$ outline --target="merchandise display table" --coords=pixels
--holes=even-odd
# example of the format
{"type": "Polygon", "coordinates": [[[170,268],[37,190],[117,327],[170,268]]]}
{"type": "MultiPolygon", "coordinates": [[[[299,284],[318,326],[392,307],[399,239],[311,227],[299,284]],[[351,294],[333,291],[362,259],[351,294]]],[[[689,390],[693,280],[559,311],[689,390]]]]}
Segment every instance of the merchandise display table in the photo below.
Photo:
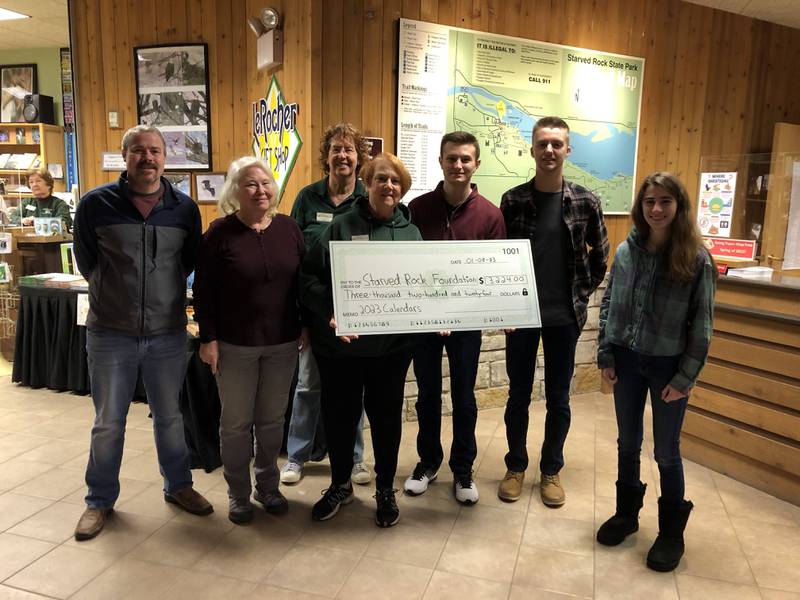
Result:
{"type": "MultiPolygon", "coordinates": [[[[45,387],[54,390],[88,394],[90,390],[86,350],[86,328],[76,324],[77,291],[65,289],[19,286],[20,299],[17,322],[12,381],[35,388],[45,387]]],[[[220,402],[214,377],[197,355],[198,339],[187,334],[187,368],[180,401],[183,416],[187,444],[190,450],[192,468],[201,468],[210,471],[220,466],[219,433],[220,402]]]]}

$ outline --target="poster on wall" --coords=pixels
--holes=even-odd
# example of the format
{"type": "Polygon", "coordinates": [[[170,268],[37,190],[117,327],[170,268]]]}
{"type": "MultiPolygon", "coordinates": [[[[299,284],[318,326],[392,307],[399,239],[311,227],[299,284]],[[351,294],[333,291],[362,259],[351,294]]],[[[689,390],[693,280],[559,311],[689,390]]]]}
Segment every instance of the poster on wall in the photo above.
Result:
{"type": "Polygon", "coordinates": [[[644,59],[456,28],[401,18],[399,40],[397,154],[412,173],[413,184],[404,201],[433,189],[441,178],[438,156],[441,136],[448,131],[465,130],[477,136],[481,147],[481,167],[473,179],[483,195],[498,205],[503,192],[532,178],[536,167],[530,153],[533,124],[541,117],[555,114],[569,123],[572,152],[564,167],[564,177],[593,191],[602,200],[604,213],[629,213],[633,197],[644,63],[644,59]]]}
{"type": "Polygon", "coordinates": [[[295,163],[303,142],[297,129],[297,120],[300,110],[299,104],[286,102],[277,79],[274,74],[265,96],[252,103],[252,147],[254,155],[264,160],[269,165],[278,188],[278,196],[280,200],[295,163]]]}
{"type": "Polygon", "coordinates": [[[722,237],[730,237],[731,231],[737,172],[705,172],[701,173],[697,217],[697,221],[703,236],[722,237]]]}
{"type": "Polygon", "coordinates": [[[23,65],[0,65],[0,122],[21,123],[25,121],[23,116],[24,96],[37,93],[37,64],[25,64],[23,65]]]}
{"type": "Polygon", "coordinates": [[[181,170],[211,169],[211,153],[210,107],[206,44],[187,44],[183,45],[140,47],[134,49],[137,96],[137,113],[138,123],[157,127],[164,137],[166,144],[166,169],[181,170]]]}

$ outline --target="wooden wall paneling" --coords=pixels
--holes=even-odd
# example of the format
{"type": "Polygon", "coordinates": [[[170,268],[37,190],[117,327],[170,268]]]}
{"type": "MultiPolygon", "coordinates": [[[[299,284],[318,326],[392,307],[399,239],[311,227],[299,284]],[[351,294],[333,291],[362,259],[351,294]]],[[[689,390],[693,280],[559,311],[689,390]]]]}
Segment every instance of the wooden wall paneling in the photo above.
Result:
{"type": "Polygon", "coordinates": [[[208,44],[208,72],[210,103],[210,112],[209,119],[212,137],[211,158],[213,169],[218,170],[218,166],[222,161],[220,151],[220,146],[217,133],[222,131],[222,121],[220,117],[221,103],[217,95],[220,84],[217,78],[219,67],[218,50],[221,44],[217,41],[217,19],[216,0],[202,0],[201,11],[201,33],[203,41],[208,44]]]}
{"type": "MultiPolygon", "coordinates": [[[[469,29],[473,28],[473,0],[455,0],[452,2],[453,8],[453,17],[445,16],[445,19],[453,18],[454,26],[469,29]]],[[[436,22],[441,22],[438,18],[436,22]]]]}
{"type": "Polygon", "coordinates": [[[252,155],[251,134],[252,113],[251,108],[252,99],[249,88],[249,84],[253,78],[253,74],[257,72],[255,37],[245,24],[249,14],[246,1],[232,2],[230,6],[231,22],[231,31],[239,31],[239,35],[232,35],[231,41],[232,51],[232,75],[231,79],[232,95],[232,126],[230,132],[232,136],[232,154],[226,164],[220,165],[222,170],[226,170],[231,160],[247,155],[252,155]]]}
{"type": "Polygon", "coordinates": [[[761,315],[744,313],[737,307],[732,307],[716,304],[713,324],[714,330],[782,345],[796,348],[800,350],[800,322],[781,319],[770,320],[761,315]]]}
{"type": "Polygon", "coordinates": [[[214,66],[212,70],[213,78],[211,82],[211,110],[216,113],[217,128],[212,131],[212,141],[216,152],[212,151],[213,169],[217,171],[225,171],[234,154],[234,97],[233,82],[234,61],[232,47],[232,40],[235,33],[244,34],[239,28],[235,28],[231,18],[233,2],[217,2],[215,8],[216,49],[214,53],[214,66]]]}
{"type": "Polygon", "coordinates": [[[771,405],[722,391],[709,389],[698,385],[692,392],[690,402],[692,406],[753,427],[800,442],[800,413],[793,411],[783,410],[771,405]]]}
{"type": "Polygon", "coordinates": [[[405,18],[415,20],[420,20],[420,0],[402,0],[402,16],[405,18]]]}
{"type": "Polygon", "coordinates": [[[421,0],[420,3],[419,20],[431,22],[438,22],[438,0],[421,0]]]}
{"type": "MultiPolygon", "coordinates": [[[[97,180],[96,168],[99,158],[95,157],[94,148],[91,142],[94,138],[93,121],[91,117],[91,102],[80,102],[80,100],[88,97],[91,92],[91,84],[88,53],[87,33],[88,27],[86,20],[85,0],[75,0],[69,3],[70,19],[70,35],[77,41],[73,45],[72,53],[75,69],[73,74],[75,90],[76,106],[76,117],[80,126],[77,138],[78,152],[78,168],[79,180],[83,182],[97,180]]],[[[82,191],[89,189],[85,186],[82,191]]]]}
{"type": "Polygon", "coordinates": [[[344,37],[342,50],[343,64],[347,65],[343,72],[342,119],[353,124],[363,131],[362,112],[363,80],[364,74],[362,54],[363,48],[363,0],[344,0],[344,28],[347,33],[344,37]]]}
{"type": "Polygon", "coordinates": [[[91,119],[93,122],[93,130],[94,136],[92,140],[86,140],[93,146],[91,155],[93,159],[94,167],[93,172],[95,179],[100,182],[111,181],[117,174],[108,173],[104,174],[101,170],[101,152],[114,150],[117,148],[110,147],[107,139],[108,131],[104,117],[106,107],[105,98],[106,84],[104,80],[103,63],[105,58],[103,45],[102,24],[98,5],[89,1],[85,4],[87,33],[86,37],[88,49],[88,65],[90,76],[90,87],[84,91],[90,95],[92,109],[84,112],[82,120],[91,119]]]}
{"type": "Polygon", "coordinates": [[[187,39],[194,43],[204,42],[203,31],[203,0],[187,0],[187,39]]]}
{"type": "Polygon", "coordinates": [[[739,365],[724,364],[712,359],[707,364],[701,374],[699,380],[702,384],[707,384],[788,408],[800,412],[800,383],[787,378],[777,378],[770,374],[750,369],[743,368],[739,365]]]}
{"type": "Polygon", "coordinates": [[[120,129],[109,132],[111,136],[110,142],[114,144],[114,148],[120,148],[122,136],[127,129],[135,125],[137,120],[136,113],[137,101],[136,96],[132,39],[130,35],[132,26],[130,8],[127,2],[119,0],[114,2],[114,13],[110,19],[114,28],[114,54],[107,59],[115,65],[115,72],[114,87],[117,95],[116,100],[108,103],[108,109],[117,111],[120,119],[120,129]]]}
{"type": "Polygon", "coordinates": [[[383,2],[379,0],[364,0],[362,64],[363,72],[363,92],[361,97],[362,131],[369,136],[382,136],[381,123],[381,102],[390,100],[383,95],[383,77],[382,68],[383,52],[394,52],[393,48],[383,46],[390,46],[391,42],[384,40],[382,23],[383,15],[383,2]]]}
{"type": "Polygon", "coordinates": [[[800,476],[800,446],[782,438],[769,436],[731,422],[721,422],[705,414],[689,410],[685,416],[683,430],[688,434],[708,441],[734,452],[747,456],[757,457],[766,464],[794,476],[800,476]]]}
{"type": "Polygon", "coordinates": [[[686,458],[702,464],[716,471],[737,479],[789,502],[800,505],[800,478],[788,474],[763,463],[726,449],[700,438],[688,434],[684,431],[681,437],[681,445],[682,455],[686,458]]]}
{"type": "Polygon", "coordinates": [[[398,46],[398,20],[401,16],[402,6],[401,0],[385,0],[382,27],[382,36],[383,40],[381,74],[382,72],[382,87],[383,93],[380,105],[381,114],[380,137],[384,138],[384,146],[387,151],[396,151],[396,131],[397,113],[396,109],[398,62],[397,50],[398,46]]]}
{"type": "Polygon", "coordinates": [[[745,284],[728,280],[721,280],[716,293],[716,302],[731,305],[758,310],[795,316],[797,312],[797,293],[785,288],[766,288],[758,289],[759,285],[745,284]]]}
{"type": "Polygon", "coordinates": [[[516,37],[525,37],[520,34],[521,14],[521,8],[522,4],[521,0],[506,0],[499,10],[498,21],[498,28],[505,35],[516,37]]]}
{"type": "Polygon", "coordinates": [[[769,345],[745,338],[718,333],[712,337],[709,353],[709,357],[740,365],[747,365],[755,369],[788,377],[800,379],[800,352],[787,348],[769,345]]]}
{"type": "MultiPolygon", "coordinates": [[[[110,82],[116,82],[123,78],[117,63],[123,48],[118,47],[116,36],[106,35],[101,37],[101,58],[102,79],[103,83],[110,82]]],[[[120,97],[120,88],[115,83],[107,86],[104,92],[104,107],[98,111],[101,119],[105,120],[108,110],[117,110],[120,97]]],[[[116,2],[99,4],[97,8],[100,23],[113,23],[117,15],[113,11],[117,8],[116,2]]],[[[120,148],[121,136],[119,132],[104,128],[107,150],[116,150],[120,148]]],[[[124,21],[124,17],[120,20],[124,21]]]]}
{"type": "MultiPolygon", "coordinates": [[[[343,116],[343,100],[344,68],[345,58],[343,48],[343,40],[345,28],[349,31],[350,23],[345,23],[343,16],[343,5],[341,1],[326,3],[324,18],[322,22],[323,33],[322,38],[322,90],[325,100],[322,104],[322,126],[326,127],[342,120],[343,116]]],[[[347,61],[348,71],[351,63],[347,61]]]]}
{"type": "Polygon", "coordinates": [[[172,0],[168,3],[169,19],[165,37],[166,43],[177,44],[188,42],[190,31],[187,4],[187,0],[172,0]]]}
{"type": "MultiPolygon", "coordinates": [[[[324,130],[328,125],[323,117],[323,111],[324,105],[322,100],[324,87],[322,74],[323,66],[322,58],[323,52],[323,29],[325,17],[324,6],[324,0],[311,0],[310,30],[311,40],[311,58],[310,73],[311,85],[310,92],[311,102],[307,113],[310,117],[312,135],[308,141],[308,151],[302,158],[307,170],[308,183],[318,178],[321,173],[318,163],[318,150],[324,130]]],[[[339,38],[339,62],[340,68],[338,77],[341,86],[341,38],[339,38]]],[[[285,202],[285,209],[290,211],[291,205],[285,202]]],[[[341,114],[341,105],[339,103],[338,113],[341,114]]],[[[338,95],[341,103],[341,94],[338,95]]]]}
{"type": "Polygon", "coordinates": [[[439,0],[437,22],[441,24],[452,26],[460,26],[458,22],[457,6],[455,0],[439,0]]]}

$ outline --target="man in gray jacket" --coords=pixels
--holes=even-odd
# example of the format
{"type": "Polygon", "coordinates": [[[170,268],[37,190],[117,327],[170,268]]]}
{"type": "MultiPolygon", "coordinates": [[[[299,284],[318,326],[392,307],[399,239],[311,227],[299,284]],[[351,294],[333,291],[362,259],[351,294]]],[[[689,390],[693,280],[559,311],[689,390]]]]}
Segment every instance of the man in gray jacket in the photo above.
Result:
{"type": "Polygon", "coordinates": [[[122,152],[127,168],[117,181],[89,191],[78,205],[75,222],[74,245],[77,267],[89,283],[89,314],[87,320],[87,350],[92,396],[96,412],[86,476],[87,487],[86,508],[75,530],[75,540],[88,540],[100,533],[120,493],[119,473],[123,450],[126,418],[140,371],[152,414],[159,465],[164,481],[164,499],[191,513],[207,516],[214,508],[193,488],[179,400],[186,364],[186,319],[185,308],[186,278],[192,270],[201,233],[200,212],[192,199],[173,188],[162,176],[164,170],[166,146],[159,130],[141,125],[126,131],[122,141],[122,152]]]}

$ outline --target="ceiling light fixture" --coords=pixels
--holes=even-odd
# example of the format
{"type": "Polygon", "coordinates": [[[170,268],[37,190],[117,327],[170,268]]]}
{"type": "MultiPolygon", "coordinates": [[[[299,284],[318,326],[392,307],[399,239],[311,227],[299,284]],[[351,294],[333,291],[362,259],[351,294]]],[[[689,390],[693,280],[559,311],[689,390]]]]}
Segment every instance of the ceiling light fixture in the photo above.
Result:
{"type": "Polygon", "coordinates": [[[0,21],[12,20],[25,19],[31,18],[30,16],[7,9],[3,8],[0,8],[0,21]]]}

